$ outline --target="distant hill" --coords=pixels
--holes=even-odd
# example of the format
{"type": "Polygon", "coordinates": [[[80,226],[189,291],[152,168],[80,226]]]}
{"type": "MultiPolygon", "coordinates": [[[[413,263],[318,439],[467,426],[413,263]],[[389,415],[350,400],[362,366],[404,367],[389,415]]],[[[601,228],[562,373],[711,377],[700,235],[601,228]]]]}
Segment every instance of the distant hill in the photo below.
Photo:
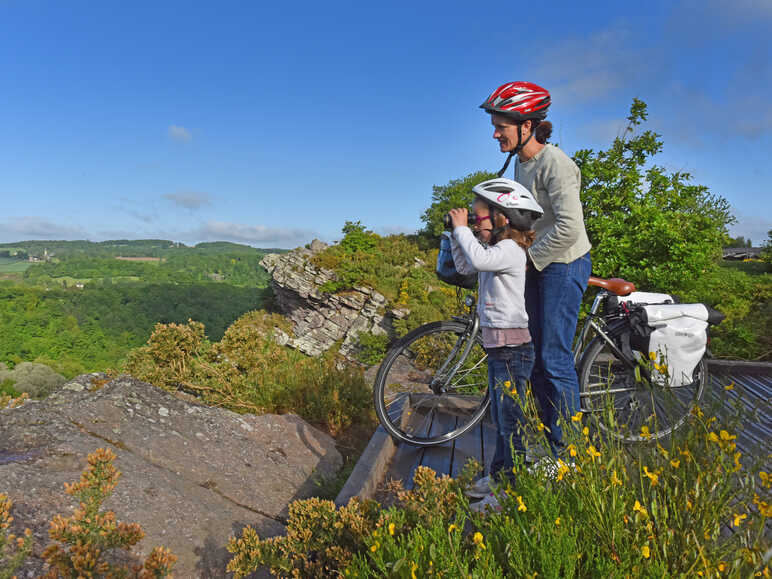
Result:
{"type": "Polygon", "coordinates": [[[0,244],[0,255],[12,256],[21,253],[33,256],[41,256],[44,252],[59,257],[77,255],[85,255],[97,257],[166,257],[171,254],[193,252],[210,254],[227,253],[251,253],[263,255],[269,253],[283,253],[288,250],[271,248],[257,248],[247,245],[223,241],[200,243],[192,247],[176,241],[157,239],[132,240],[123,239],[97,242],[82,240],[69,241],[61,240],[31,240],[0,244]]]}

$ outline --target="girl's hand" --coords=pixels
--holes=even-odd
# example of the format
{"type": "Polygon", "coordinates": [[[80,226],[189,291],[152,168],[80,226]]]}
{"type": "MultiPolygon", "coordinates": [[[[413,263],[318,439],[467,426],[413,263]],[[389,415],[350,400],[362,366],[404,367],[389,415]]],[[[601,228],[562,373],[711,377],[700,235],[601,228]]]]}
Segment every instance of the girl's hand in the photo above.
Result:
{"type": "Polygon", "coordinates": [[[468,212],[466,208],[457,208],[455,209],[451,209],[449,213],[454,228],[468,225],[468,212]]]}

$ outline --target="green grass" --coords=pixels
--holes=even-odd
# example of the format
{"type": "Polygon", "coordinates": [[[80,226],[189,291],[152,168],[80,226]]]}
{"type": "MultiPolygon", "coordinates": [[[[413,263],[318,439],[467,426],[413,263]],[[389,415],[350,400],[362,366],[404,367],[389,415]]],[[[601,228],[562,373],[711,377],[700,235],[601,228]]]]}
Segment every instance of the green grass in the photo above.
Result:
{"type": "Polygon", "coordinates": [[[721,267],[729,269],[742,271],[750,275],[761,275],[765,273],[772,273],[772,264],[759,261],[741,261],[721,260],[721,267]]]}
{"type": "Polygon", "coordinates": [[[23,261],[11,258],[0,257],[0,274],[5,273],[21,273],[25,271],[29,267],[33,264],[27,261],[23,261]]]}

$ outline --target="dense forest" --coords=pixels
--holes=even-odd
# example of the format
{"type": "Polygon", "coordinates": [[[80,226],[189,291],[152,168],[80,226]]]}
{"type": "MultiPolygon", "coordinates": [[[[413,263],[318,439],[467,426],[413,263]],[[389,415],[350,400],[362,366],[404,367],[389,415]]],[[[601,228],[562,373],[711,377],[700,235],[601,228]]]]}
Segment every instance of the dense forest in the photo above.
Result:
{"type": "Polygon", "coordinates": [[[0,361],[13,365],[23,361],[44,362],[66,376],[118,366],[130,350],[144,344],[156,323],[185,322],[191,318],[206,324],[208,339],[219,340],[229,325],[242,314],[265,304],[270,276],[258,263],[268,251],[226,242],[204,243],[191,247],[165,240],[120,240],[96,243],[85,241],[31,241],[0,245],[0,322],[4,330],[0,335],[0,361]]]}

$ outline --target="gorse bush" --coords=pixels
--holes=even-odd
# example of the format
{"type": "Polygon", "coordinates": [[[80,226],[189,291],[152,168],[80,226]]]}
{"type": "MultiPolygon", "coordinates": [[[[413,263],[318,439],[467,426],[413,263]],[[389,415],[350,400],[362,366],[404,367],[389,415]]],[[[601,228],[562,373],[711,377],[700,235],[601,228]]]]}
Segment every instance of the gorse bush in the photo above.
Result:
{"type": "Polygon", "coordinates": [[[291,334],[288,322],[280,315],[256,311],[244,315],[230,326],[220,342],[212,343],[206,340],[202,323],[191,321],[186,324],[158,324],[146,345],[131,352],[124,369],[137,378],[169,390],[183,389],[196,394],[207,404],[224,407],[238,412],[265,413],[296,413],[308,421],[336,435],[354,424],[372,424],[371,396],[360,369],[340,362],[336,352],[331,351],[315,358],[278,344],[272,337],[277,328],[291,334]]]}
{"type": "Polygon", "coordinates": [[[146,579],[168,577],[177,558],[169,550],[162,547],[155,547],[142,565],[130,567],[108,561],[106,556],[115,550],[127,550],[144,538],[144,533],[138,524],[117,522],[113,511],[101,512],[102,503],[114,490],[120,476],[113,463],[116,457],[109,449],[100,448],[88,456],[88,466],[83,472],[79,482],[65,485],[66,492],[79,500],[80,505],[70,517],[58,515],[52,520],[49,535],[54,542],[43,551],[43,557],[50,567],[44,578],[135,577],[139,579],[146,579]]]}
{"type": "Polygon", "coordinates": [[[427,524],[444,521],[455,515],[463,501],[461,489],[472,479],[477,465],[471,465],[457,480],[446,477],[437,478],[434,472],[419,466],[415,476],[415,488],[410,491],[399,490],[397,499],[400,507],[384,511],[376,501],[353,499],[344,507],[337,510],[333,502],[315,498],[291,503],[286,535],[262,540],[251,527],[245,527],[240,538],[232,537],[227,548],[234,556],[226,568],[238,578],[246,576],[265,564],[278,576],[309,577],[339,577],[341,571],[349,567],[358,553],[371,549],[379,541],[394,536],[398,528],[403,533],[427,524]]]}
{"type": "MultiPolygon", "coordinates": [[[[113,492],[120,476],[113,464],[116,457],[109,449],[100,448],[88,455],[88,467],[83,471],[79,482],[65,485],[66,492],[78,499],[79,505],[71,516],[56,515],[51,522],[49,534],[53,542],[43,551],[42,556],[48,566],[48,570],[42,577],[46,579],[132,578],[137,579],[159,579],[170,575],[177,558],[169,550],[162,547],[155,547],[147,558],[140,564],[130,566],[113,562],[113,555],[120,551],[127,551],[145,536],[139,524],[118,522],[113,511],[102,511],[102,504],[113,492]]],[[[32,532],[27,528],[22,538],[8,533],[13,518],[10,514],[13,503],[5,494],[0,494],[0,579],[11,579],[32,550],[32,532]]]]}
{"type": "MultiPolygon", "coordinates": [[[[399,491],[396,506],[381,510],[370,501],[354,501],[337,511],[328,503],[302,501],[292,504],[287,537],[261,540],[251,528],[230,542],[229,549],[234,556],[228,568],[239,577],[267,564],[275,575],[306,577],[554,577],[730,577],[769,576],[764,557],[771,544],[764,527],[770,516],[770,474],[760,469],[754,458],[740,454],[731,427],[696,406],[686,425],[665,444],[655,442],[628,448],[601,433],[615,427],[611,413],[589,416],[576,415],[563,426],[566,437],[565,461],[558,462],[551,476],[544,470],[529,470],[517,459],[515,485],[502,484],[495,490],[503,508],[480,515],[471,511],[462,491],[479,465],[472,463],[458,480],[435,476],[429,469],[417,469],[413,491],[399,491]]],[[[529,399],[525,403],[528,419],[525,437],[532,451],[546,451],[545,430],[529,399]]],[[[646,425],[640,433],[645,439],[650,429],[646,425]]]]}
{"type": "MultiPolygon", "coordinates": [[[[31,551],[32,547],[32,533],[30,529],[25,529],[23,536],[19,537],[9,532],[10,526],[14,519],[11,515],[13,503],[6,494],[0,492],[0,579],[10,579],[23,563],[31,551]]],[[[4,407],[0,400],[0,409],[4,407]]]]}

